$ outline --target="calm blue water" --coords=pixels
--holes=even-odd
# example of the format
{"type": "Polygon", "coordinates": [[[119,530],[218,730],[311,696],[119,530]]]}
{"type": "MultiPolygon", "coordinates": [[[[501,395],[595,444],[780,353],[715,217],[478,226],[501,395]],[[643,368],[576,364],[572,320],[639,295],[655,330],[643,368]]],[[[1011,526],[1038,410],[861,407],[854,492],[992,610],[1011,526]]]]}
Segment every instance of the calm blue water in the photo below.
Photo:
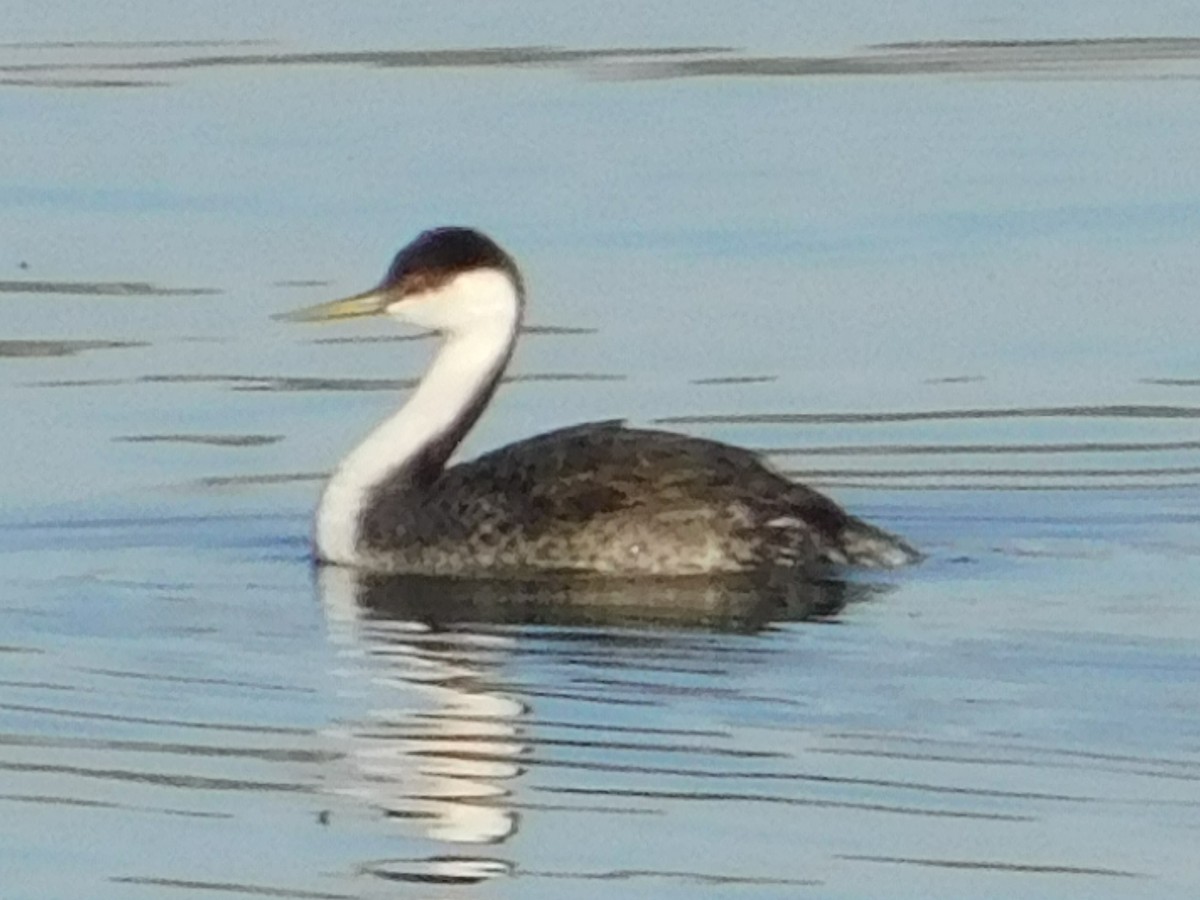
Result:
{"type": "Polygon", "coordinates": [[[1193,897],[1200,883],[1192,851],[1200,824],[1200,605],[1200,368],[1196,357],[1200,173],[1194,164],[1200,13],[1176,4],[1036,8],[907,3],[881,17],[874,3],[828,10],[781,3],[655,9],[580,4],[409,8],[210,4],[187,9],[70,7],[10,18],[1,51],[0,395],[10,427],[0,471],[0,864],[6,898],[207,896],[348,897],[1193,897]],[[415,582],[388,590],[309,570],[307,524],[322,472],[400,398],[433,349],[375,322],[317,329],[272,322],[271,314],[367,287],[416,230],[448,221],[487,228],[520,258],[531,285],[531,325],[506,387],[465,448],[468,454],[571,421],[622,416],[763,448],[775,463],[916,542],[931,558],[910,572],[825,585],[769,606],[697,587],[683,616],[670,590],[622,589],[586,606],[479,585],[457,591],[415,582]]]}

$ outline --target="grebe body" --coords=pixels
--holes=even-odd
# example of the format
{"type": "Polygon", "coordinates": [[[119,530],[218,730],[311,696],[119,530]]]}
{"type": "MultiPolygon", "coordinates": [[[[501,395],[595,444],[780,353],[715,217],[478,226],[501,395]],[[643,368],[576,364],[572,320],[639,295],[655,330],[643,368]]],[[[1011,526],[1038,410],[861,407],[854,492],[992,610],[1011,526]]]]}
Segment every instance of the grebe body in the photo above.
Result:
{"type": "Polygon", "coordinates": [[[522,278],[513,259],[485,235],[469,228],[441,228],[424,232],[399,252],[380,286],[363,294],[299,311],[288,318],[311,321],[382,313],[444,334],[444,344],[409,401],[342,460],[323,491],[316,515],[313,550],[319,562],[374,572],[464,576],[526,575],[539,572],[623,575],[695,575],[784,569],[811,570],[830,565],[899,566],[919,559],[919,554],[902,540],[845,512],[832,500],[771,470],[754,452],[718,442],[662,431],[630,428],[617,421],[580,424],[532,437],[447,468],[446,461],[487,405],[511,357],[526,303],[522,278]]]}

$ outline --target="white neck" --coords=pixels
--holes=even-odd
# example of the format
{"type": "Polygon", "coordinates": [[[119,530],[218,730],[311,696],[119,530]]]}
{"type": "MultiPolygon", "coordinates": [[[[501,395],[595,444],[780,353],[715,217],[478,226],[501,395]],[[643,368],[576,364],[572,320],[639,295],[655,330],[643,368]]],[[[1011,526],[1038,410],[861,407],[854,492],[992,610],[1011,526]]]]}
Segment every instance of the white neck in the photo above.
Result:
{"type": "Polygon", "coordinates": [[[353,566],[361,562],[359,539],[362,515],[374,489],[456,426],[482,392],[486,390],[507,359],[516,336],[520,313],[520,299],[510,279],[496,271],[466,273],[456,279],[453,290],[444,287],[437,295],[403,301],[393,313],[396,317],[447,330],[447,339],[410,399],[394,414],[375,428],[338,466],[325,488],[317,510],[315,533],[316,554],[324,562],[353,566]]]}

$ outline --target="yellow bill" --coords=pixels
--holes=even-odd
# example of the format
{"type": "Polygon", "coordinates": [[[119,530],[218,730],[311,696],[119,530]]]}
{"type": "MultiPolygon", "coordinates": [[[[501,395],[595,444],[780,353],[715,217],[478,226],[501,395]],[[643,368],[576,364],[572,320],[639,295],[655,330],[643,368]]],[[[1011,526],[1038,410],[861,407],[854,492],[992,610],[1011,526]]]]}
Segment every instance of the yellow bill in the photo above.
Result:
{"type": "Polygon", "coordinates": [[[375,289],[360,294],[276,315],[274,319],[293,322],[317,322],[382,314],[389,302],[386,292],[375,289]]]}

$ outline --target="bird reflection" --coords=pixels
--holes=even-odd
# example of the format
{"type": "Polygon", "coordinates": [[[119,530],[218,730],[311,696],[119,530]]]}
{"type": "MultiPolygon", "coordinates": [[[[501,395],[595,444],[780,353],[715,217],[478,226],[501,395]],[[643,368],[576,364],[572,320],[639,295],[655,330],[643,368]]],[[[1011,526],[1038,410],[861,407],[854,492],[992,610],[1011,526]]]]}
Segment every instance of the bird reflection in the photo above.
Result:
{"type": "Polygon", "coordinates": [[[517,758],[523,750],[517,728],[525,707],[490,681],[489,672],[510,648],[513,639],[465,632],[441,633],[413,619],[378,617],[364,601],[363,585],[351,571],[332,567],[320,570],[317,582],[331,633],[349,670],[344,673],[356,683],[373,685],[372,701],[378,701],[382,687],[384,707],[369,710],[364,721],[348,723],[342,735],[351,770],[342,791],[356,795],[394,817],[416,821],[424,837],[456,843],[497,843],[510,836],[516,828],[516,814],[504,806],[508,783],[520,773],[517,758]]]}
{"type": "MultiPolygon", "coordinates": [[[[349,692],[367,694],[366,713],[342,726],[334,738],[343,745],[345,769],[333,787],[414,826],[419,837],[457,844],[500,844],[513,835],[520,823],[514,793],[522,772],[521,758],[529,753],[533,711],[513,688],[512,666],[524,638],[528,642],[537,627],[658,630],[696,629],[750,633],[777,621],[835,616],[847,603],[878,590],[866,585],[757,575],[719,578],[616,579],[543,576],[518,582],[372,575],[338,567],[319,568],[316,581],[349,692]]],[[[509,869],[503,860],[453,857],[465,881],[480,880],[509,869]]],[[[398,877],[394,860],[388,877],[398,877]]]]}
{"type": "Polygon", "coordinates": [[[702,628],[719,631],[756,632],[772,622],[832,617],[841,611],[847,603],[878,591],[878,587],[835,580],[801,581],[788,571],[740,574],[721,577],[612,578],[545,575],[522,579],[487,580],[420,576],[374,575],[327,567],[319,574],[323,592],[327,582],[349,582],[343,590],[360,617],[376,621],[416,623],[435,630],[465,623],[520,625],[702,628]]]}

